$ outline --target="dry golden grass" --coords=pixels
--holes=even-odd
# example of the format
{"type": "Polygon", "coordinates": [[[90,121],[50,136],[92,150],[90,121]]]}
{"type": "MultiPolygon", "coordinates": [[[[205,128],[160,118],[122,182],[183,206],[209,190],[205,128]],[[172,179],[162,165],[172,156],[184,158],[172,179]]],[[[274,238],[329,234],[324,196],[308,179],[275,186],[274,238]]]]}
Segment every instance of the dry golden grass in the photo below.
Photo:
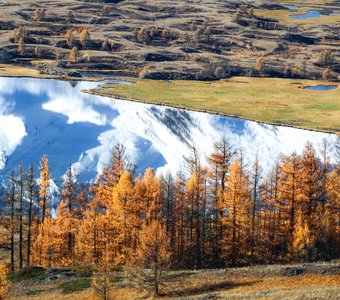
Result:
{"type": "Polygon", "coordinates": [[[40,77],[46,77],[40,75],[38,70],[13,65],[5,64],[0,64],[0,76],[11,77],[35,77],[39,78],[40,77]]]}
{"type": "MultiPolygon", "coordinates": [[[[168,274],[165,282],[161,289],[162,295],[159,299],[230,299],[337,299],[340,292],[340,275],[335,271],[340,264],[336,261],[331,262],[302,265],[275,265],[213,270],[191,271],[175,271],[168,274]],[[286,276],[281,273],[292,267],[305,268],[306,273],[294,276],[286,276]],[[318,274],[318,270],[328,271],[327,275],[318,274]]],[[[90,300],[101,299],[94,295],[91,288],[78,292],[63,294],[60,288],[61,279],[54,282],[26,282],[14,284],[9,299],[30,299],[34,300],[49,299],[69,299],[90,300]],[[33,296],[35,291],[40,293],[33,296]]],[[[109,291],[110,299],[158,299],[149,292],[136,290],[132,288],[128,281],[112,283],[109,291]]],[[[71,279],[64,279],[66,281],[71,279]]]]}
{"type": "Polygon", "coordinates": [[[282,79],[276,78],[249,78],[235,77],[230,79],[211,82],[189,81],[178,81],[136,80],[136,84],[126,85],[104,85],[104,87],[110,87],[115,89],[107,89],[95,90],[94,92],[101,95],[156,104],[160,104],[182,108],[216,113],[273,124],[289,125],[309,129],[339,132],[340,128],[340,91],[339,87],[333,90],[325,91],[312,91],[303,89],[303,87],[312,85],[339,85],[335,83],[330,83],[322,81],[282,79]]]}
{"type": "Polygon", "coordinates": [[[96,300],[92,293],[87,290],[85,291],[74,293],[67,295],[63,294],[58,290],[55,290],[47,292],[43,292],[37,295],[30,295],[10,296],[6,299],[11,300],[20,299],[45,300],[49,299],[58,300],[75,300],[73,299],[82,300],[96,300]]]}
{"type": "Polygon", "coordinates": [[[245,283],[220,293],[221,296],[225,296],[243,299],[249,298],[256,299],[266,298],[267,299],[300,299],[304,298],[306,299],[314,297],[322,297],[325,295],[329,295],[331,299],[336,299],[339,289],[340,275],[307,275],[303,276],[298,276],[292,277],[278,276],[266,278],[262,278],[258,280],[252,281],[247,278],[243,278],[238,282],[245,283]]]}

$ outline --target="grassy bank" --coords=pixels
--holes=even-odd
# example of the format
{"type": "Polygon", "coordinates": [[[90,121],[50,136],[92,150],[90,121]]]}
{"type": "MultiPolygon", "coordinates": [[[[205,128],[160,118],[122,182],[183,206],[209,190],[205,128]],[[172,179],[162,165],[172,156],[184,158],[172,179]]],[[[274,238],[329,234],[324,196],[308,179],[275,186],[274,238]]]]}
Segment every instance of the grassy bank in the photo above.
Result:
{"type": "Polygon", "coordinates": [[[46,75],[44,76],[40,74],[38,70],[30,68],[13,65],[7,64],[0,64],[0,77],[25,77],[44,78],[54,78],[57,76],[50,76],[46,75]]]}
{"type": "MultiPolygon", "coordinates": [[[[172,271],[166,274],[161,289],[162,297],[153,297],[150,292],[133,288],[124,272],[120,272],[118,277],[113,273],[109,275],[108,295],[110,299],[228,299],[331,299],[338,299],[340,286],[339,282],[340,276],[338,272],[339,268],[339,261],[288,265],[269,265],[238,268],[202,270],[190,270],[172,271]]],[[[83,277],[77,273],[70,277],[61,276],[57,279],[41,278],[24,278],[13,283],[8,299],[30,299],[34,300],[47,299],[102,299],[100,295],[94,296],[91,286],[91,277],[83,277]]],[[[51,270],[45,270],[47,274],[51,270]]]]}
{"type": "MultiPolygon", "coordinates": [[[[97,77],[81,77],[83,78],[74,77],[66,75],[55,75],[43,74],[41,73],[37,70],[36,69],[18,65],[4,64],[0,64],[0,77],[13,77],[22,78],[22,77],[26,78],[49,79],[54,79],[74,81],[80,81],[78,80],[87,81],[100,81],[104,79],[105,78],[97,77]]],[[[31,62],[32,65],[36,65],[39,63],[36,61],[31,62]]],[[[78,70],[74,70],[70,69],[69,72],[77,71],[78,70]]],[[[120,75],[122,74],[120,73],[116,72],[120,75]]],[[[100,73],[104,73],[106,72],[102,72],[100,73]]],[[[110,74],[112,73],[114,72],[110,72],[110,74]]]]}
{"type": "Polygon", "coordinates": [[[211,82],[189,81],[173,81],[135,80],[135,84],[129,85],[114,84],[104,85],[104,89],[92,91],[97,94],[118,98],[171,106],[215,113],[249,119],[271,124],[278,124],[320,131],[340,132],[340,88],[328,91],[315,91],[303,90],[304,86],[331,84],[320,81],[296,80],[269,78],[252,78],[236,77],[231,79],[211,82]]]}

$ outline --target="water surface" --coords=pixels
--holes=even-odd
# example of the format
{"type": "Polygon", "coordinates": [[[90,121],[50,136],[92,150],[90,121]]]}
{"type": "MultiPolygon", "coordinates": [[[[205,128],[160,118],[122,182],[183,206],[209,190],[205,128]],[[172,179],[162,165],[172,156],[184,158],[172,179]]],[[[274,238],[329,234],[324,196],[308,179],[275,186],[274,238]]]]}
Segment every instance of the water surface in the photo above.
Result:
{"type": "Polygon", "coordinates": [[[151,166],[161,173],[167,170],[174,172],[184,167],[184,158],[190,154],[190,145],[194,143],[201,153],[203,162],[212,150],[212,145],[223,134],[227,135],[235,149],[242,147],[246,150],[246,162],[251,165],[257,154],[260,156],[263,170],[268,170],[273,164],[280,153],[289,154],[294,151],[301,152],[306,142],[311,141],[317,148],[325,137],[332,143],[336,139],[335,135],[278,126],[273,126],[245,120],[167,107],[124,101],[82,93],[81,90],[96,88],[99,83],[82,81],[74,82],[55,80],[20,78],[0,78],[0,173],[5,174],[22,163],[27,167],[31,161],[37,166],[40,159],[45,153],[49,157],[53,178],[58,178],[64,174],[71,163],[82,180],[92,180],[108,161],[112,147],[117,143],[124,144],[131,159],[138,167],[138,172],[143,172],[147,167],[151,166]]]}
{"type": "Polygon", "coordinates": [[[308,86],[304,87],[305,90],[318,91],[326,91],[333,90],[337,88],[337,85],[317,85],[315,86],[308,86]]]}
{"type": "Polygon", "coordinates": [[[307,13],[295,15],[291,15],[290,18],[293,19],[299,20],[304,19],[316,18],[320,18],[321,16],[320,12],[315,10],[309,10],[307,13]]]}

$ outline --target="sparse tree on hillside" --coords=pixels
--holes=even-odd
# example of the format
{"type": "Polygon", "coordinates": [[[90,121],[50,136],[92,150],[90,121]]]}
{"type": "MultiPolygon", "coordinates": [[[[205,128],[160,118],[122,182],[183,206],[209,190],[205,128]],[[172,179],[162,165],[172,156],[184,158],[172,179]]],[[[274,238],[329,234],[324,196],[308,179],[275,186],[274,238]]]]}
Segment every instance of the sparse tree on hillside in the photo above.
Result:
{"type": "Polygon", "coordinates": [[[74,30],[72,29],[68,29],[64,36],[66,40],[67,44],[70,48],[74,46],[75,40],[74,30]]]}
{"type": "Polygon", "coordinates": [[[36,57],[40,57],[41,53],[41,49],[40,46],[36,46],[35,49],[35,53],[36,57]]]}
{"type": "Polygon", "coordinates": [[[60,60],[62,56],[62,54],[60,50],[56,50],[54,53],[55,58],[56,60],[60,60]]]}
{"type": "Polygon", "coordinates": [[[14,42],[17,43],[21,40],[20,39],[26,40],[25,39],[27,38],[28,34],[28,33],[25,27],[24,26],[20,26],[20,27],[14,29],[14,42]]]}
{"type": "Polygon", "coordinates": [[[211,27],[209,25],[204,31],[203,33],[206,39],[206,42],[209,43],[210,43],[210,39],[212,31],[211,27]]]}
{"type": "Polygon", "coordinates": [[[104,40],[103,41],[101,46],[101,50],[105,51],[109,50],[108,49],[109,42],[107,38],[104,40]]]}
{"type": "Polygon", "coordinates": [[[261,75],[264,69],[264,65],[265,59],[263,54],[261,55],[257,58],[255,67],[256,71],[258,71],[261,75]]]}
{"type": "Polygon", "coordinates": [[[326,50],[323,50],[318,59],[318,63],[321,65],[326,66],[331,66],[333,64],[335,57],[335,56],[333,51],[329,49],[324,49],[326,50]]]}
{"type": "Polygon", "coordinates": [[[44,20],[46,16],[46,10],[43,8],[37,8],[34,12],[33,20],[37,22],[40,22],[44,20]]]}
{"type": "Polygon", "coordinates": [[[139,43],[143,43],[147,44],[149,42],[150,38],[148,33],[146,29],[147,28],[142,27],[138,32],[137,37],[139,43]]]}
{"type": "Polygon", "coordinates": [[[224,77],[225,73],[223,68],[221,67],[216,67],[215,71],[214,73],[215,77],[219,79],[224,77]]]}
{"type": "Polygon", "coordinates": [[[331,72],[329,68],[325,68],[322,72],[322,78],[326,81],[328,81],[329,80],[331,76],[331,72]]]}
{"type": "Polygon", "coordinates": [[[68,60],[68,65],[71,65],[71,63],[76,63],[78,58],[78,49],[77,47],[73,47],[69,55],[68,60]]]}
{"type": "Polygon", "coordinates": [[[88,45],[91,39],[90,33],[89,29],[83,29],[80,34],[80,37],[79,41],[84,48],[88,45]]]}
{"type": "Polygon", "coordinates": [[[23,38],[20,38],[19,42],[18,43],[18,53],[22,55],[24,55],[25,51],[25,43],[23,38]]]}

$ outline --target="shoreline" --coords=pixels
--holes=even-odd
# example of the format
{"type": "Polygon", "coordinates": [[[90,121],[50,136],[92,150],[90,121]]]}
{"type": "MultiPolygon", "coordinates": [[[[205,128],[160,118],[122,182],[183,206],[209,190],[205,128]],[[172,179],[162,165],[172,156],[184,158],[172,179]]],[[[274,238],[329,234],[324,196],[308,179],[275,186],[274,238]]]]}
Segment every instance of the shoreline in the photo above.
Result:
{"type": "Polygon", "coordinates": [[[339,136],[340,136],[340,131],[335,131],[323,129],[318,130],[290,124],[279,123],[267,122],[254,119],[237,115],[229,114],[221,112],[205,109],[200,109],[188,106],[183,106],[165,102],[161,103],[150,101],[125,97],[121,97],[117,98],[112,95],[108,95],[97,90],[81,90],[81,92],[89,94],[94,95],[111,98],[111,99],[118,100],[127,101],[146,104],[161,106],[168,107],[185,110],[210,114],[227,117],[238,119],[255,122],[266,125],[285,127],[316,132],[329,134],[333,134],[339,136]]]}
{"type": "MultiPolygon", "coordinates": [[[[218,111],[211,110],[202,108],[202,109],[197,108],[189,106],[185,106],[178,104],[169,103],[165,102],[157,102],[144,100],[135,98],[131,98],[119,96],[119,99],[113,95],[109,95],[105,93],[101,93],[100,90],[81,90],[81,92],[85,93],[109,98],[118,100],[134,102],[168,107],[180,109],[197,112],[205,113],[227,117],[249,121],[255,122],[266,125],[286,127],[322,133],[330,134],[334,134],[340,137],[340,131],[329,129],[314,129],[306,127],[290,124],[284,123],[268,122],[260,120],[239,115],[230,114],[218,111]]],[[[106,77],[102,76],[98,77],[76,77],[56,75],[40,74],[23,74],[20,72],[6,73],[6,69],[4,70],[4,74],[2,74],[2,68],[11,67],[9,68],[17,69],[18,67],[10,64],[0,64],[0,77],[13,78],[25,78],[42,79],[47,80],[49,79],[67,81],[79,81],[100,82],[104,80],[113,79],[110,77],[106,77]]],[[[105,73],[110,74],[113,72],[105,71],[100,71],[97,70],[93,71],[88,71],[84,73],[105,73]]],[[[19,67],[20,68],[28,70],[32,72],[37,72],[37,70],[24,67],[19,67]]],[[[80,73],[82,71],[77,70],[72,70],[80,73]]],[[[121,78],[121,75],[116,77],[121,78]]]]}

